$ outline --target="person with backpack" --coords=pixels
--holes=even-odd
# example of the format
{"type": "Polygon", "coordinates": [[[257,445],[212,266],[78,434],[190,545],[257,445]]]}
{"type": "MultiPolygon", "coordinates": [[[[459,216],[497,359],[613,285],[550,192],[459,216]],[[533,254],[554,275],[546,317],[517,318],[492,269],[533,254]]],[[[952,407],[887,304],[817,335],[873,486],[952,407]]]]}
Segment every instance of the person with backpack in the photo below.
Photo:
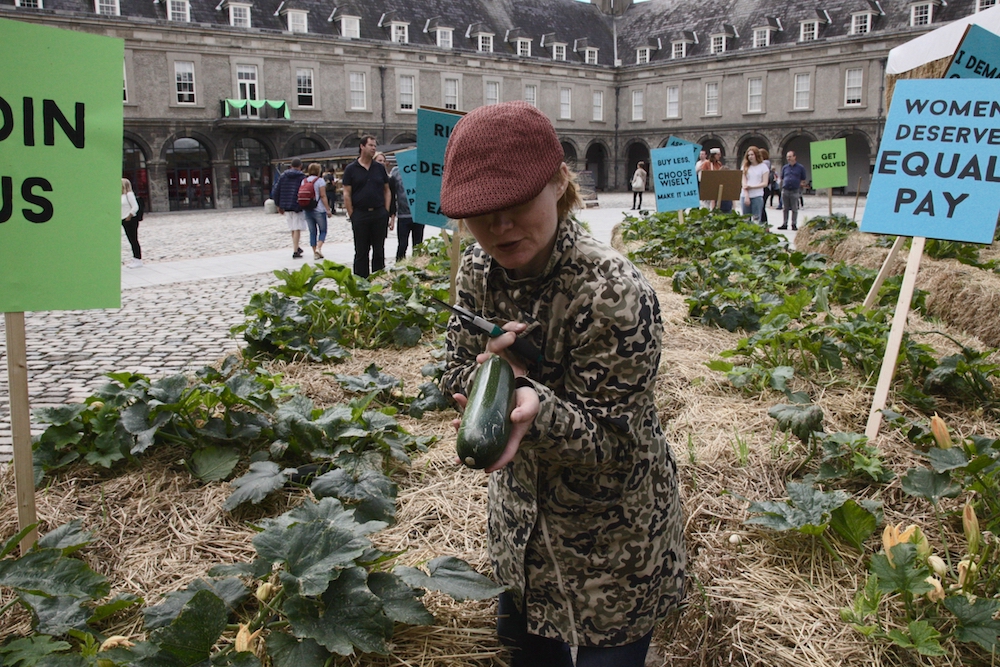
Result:
{"type": "Polygon", "coordinates": [[[272,187],[271,196],[278,208],[278,212],[284,214],[288,228],[291,233],[293,249],[293,258],[302,258],[302,252],[300,245],[301,232],[308,229],[303,210],[299,204],[298,197],[299,188],[306,175],[301,169],[302,163],[298,157],[291,160],[290,167],[281,174],[272,187]]]}
{"type": "Polygon", "coordinates": [[[307,176],[300,185],[298,198],[300,206],[304,211],[309,231],[309,242],[316,260],[323,259],[322,250],[327,234],[327,218],[333,214],[327,195],[326,182],[321,176],[322,168],[319,163],[310,163],[306,171],[307,176]]]}

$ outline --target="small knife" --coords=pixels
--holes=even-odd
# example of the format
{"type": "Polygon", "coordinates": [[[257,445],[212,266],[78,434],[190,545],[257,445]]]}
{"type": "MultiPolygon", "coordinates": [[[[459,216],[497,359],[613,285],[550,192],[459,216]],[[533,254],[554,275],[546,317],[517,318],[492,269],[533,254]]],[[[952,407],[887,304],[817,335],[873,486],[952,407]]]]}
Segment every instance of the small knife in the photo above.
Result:
{"type": "MultiPolygon", "coordinates": [[[[430,297],[436,306],[447,310],[456,315],[465,327],[475,333],[485,333],[491,337],[497,337],[507,332],[500,327],[460,306],[452,306],[436,298],[430,297]]],[[[527,362],[532,363],[542,362],[542,356],[538,349],[527,339],[516,337],[510,349],[527,362]]]]}

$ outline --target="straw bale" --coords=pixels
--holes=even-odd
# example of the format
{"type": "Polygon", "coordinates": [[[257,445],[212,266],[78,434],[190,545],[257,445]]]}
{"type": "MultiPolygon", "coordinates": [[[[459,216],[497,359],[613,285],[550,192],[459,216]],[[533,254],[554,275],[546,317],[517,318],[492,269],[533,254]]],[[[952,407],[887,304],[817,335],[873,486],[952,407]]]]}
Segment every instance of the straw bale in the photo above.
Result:
{"type": "Polygon", "coordinates": [[[953,56],[948,56],[943,58],[925,63],[915,68],[899,74],[886,74],[885,99],[886,110],[890,107],[896,82],[903,79],[938,79],[943,77],[953,56]]]}

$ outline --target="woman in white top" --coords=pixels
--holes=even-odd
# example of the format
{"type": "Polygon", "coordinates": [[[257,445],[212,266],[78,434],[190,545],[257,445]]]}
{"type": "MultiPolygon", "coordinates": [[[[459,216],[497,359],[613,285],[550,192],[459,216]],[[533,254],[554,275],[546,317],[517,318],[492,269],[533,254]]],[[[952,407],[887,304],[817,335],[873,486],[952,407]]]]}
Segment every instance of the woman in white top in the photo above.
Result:
{"type": "Polygon", "coordinates": [[[768,167],[761,161],[758,148],[754,146],[749,146],[746,152],[742,168],[742,189],[741,193],[742,211],[744,215],[750,214],[754,222],[760,221],[763,204],[764,189],[768,183],[768,167]]]}
{"type": "Polygon", "coordinates": [[[127,268],[137,268],[142,266],[141,251],[138,239],[138,227],[139,221],[137,217],[139,210],[139,205],[134,194],[131,182],[126,178],[122,178],[122,188],[121,209],[122,225],[132,249],[133,259],[127,264],[127,268]]]}
{"type": "Polygon", "coordinates": [[[645,190],[647,174],[644,161],[639,161],[630,183],[633,194],[633,203],[632,210],[636,210],[641,209],[642,203],[642,195],[645,190]]]}

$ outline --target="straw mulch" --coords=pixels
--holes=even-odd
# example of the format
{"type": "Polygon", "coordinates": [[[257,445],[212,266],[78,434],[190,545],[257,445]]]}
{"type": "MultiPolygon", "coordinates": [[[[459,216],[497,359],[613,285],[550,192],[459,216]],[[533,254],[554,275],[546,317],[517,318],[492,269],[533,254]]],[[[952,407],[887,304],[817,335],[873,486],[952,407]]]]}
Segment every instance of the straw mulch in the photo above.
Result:
{"type": "MultiPolygon", "coordinates": [[[[782,499],[786,480],[806,455],[799,442],[776,430],[766,410],[785,399],[779,394],[747,395],[732,388],[723,376],[703,366],[722,350],[733,347],[741,336],[688,322],[683,297],[671,292],[669,280],[645,271],[658,292],[666,328],[656,402],[680,469],[689,558],[689,593],[683,611],[656,629],[649,667],[737,665],[778,667],[891,666],[916,664],[910,655],[871,643],[839,619],[839,608],[849,605],[864,576],[864,560],[879,545],[874,537],[865,556],[839,546],[839,563],[811,539],[743,525],[747,516],[745,500],[782,499]]],[[[184,587],[214,565],[252,558],[250,521],[279,514],[302,499],[303,493],[292,492],[231,515],[219,509],[229,490],[223,485],[198,486],[167,452],[113,475],[80,468],[37,491],[43,531],[78,517],[98,533],[95,542],[81,552],[92,566],[112,578],[112,592],[134,592],[154,603],[161,594],[184,587]]],[[[415,435],[437,435],[440,441],[393,475],[399,485],[398,523],[372,537],[379,548],[403,552],[398,562],[411,566],[441,555],[456,555],[487,574],[485,475],[453,464],[455,412],[446,411],[415,420],[399,414],[400,423],[415,435]]],[[[458,602],[431,592],[424,597],[438,624],[427,628],[398,628],[389,656],[362,656],[337,660],[338,665],[388,667],[392,665],[486,666],[507,664],[494,635],[494,602],[458,602]]],[[[423,380],[419,368],[432,359],[433,342],[427,340],[421,346],[401,352],[355,350],[353,359],[341,365],[277,364],[272,367],[323,407],[348,400],[330,374],[360,374],[371,362],[402,380],[409,396],[423,380]]],[[[825,412],[827,430],[863,431],[871,399],[870,381],[845,372],[813,383],[796,380],[794,389],[808,391],[825,412]]],[[[942,539],[928,504],[902,496],[898,480],[886,486],[856,492],[885,501],[886,522],[919,523],[937,548],[942,539]]],[[[919,460],[900,435],[884,429],[877,442],[888,465],[899,475],[919,460]]],[[[16,531],[12,480],[9,470],[0,480],[3,491],[0,538],[16,531]]],[[[965,414],[951,424],[964,434],[1000,435],[997,422],[965,414]]],[[[0,618],[0,636],[27,631],[28,618],[14,610],[0,618]]],[[[141,616],[133,611],[116,620],[115,633],[141,637],[141,616]]],[[[941,667],[960,663],[953,655],[921,663],[941,667]]],[[[960,524],[950,515],[945,530],[961,534],[960,524]]],[[[912,318],[911,330],[932,328],[918,318],[912,318]]],[[[942,503],[945,512],[959,507],[963,499],[942,503]]],[[[946,338],[931,343],[943,350],[946,338]]],[[[963,333],[936,325],[960,338],[963,333]]]]}
{"type": "MultiPolygon", "coordinates": [[[[1000,347],[1000,274],[966,265],[952,259],[936,260],[925,255],[921,260],[916,286],[928,292],[927,307],[929,314],[946,322],[955,328],[978,337],[988,347],[1000,347]]],[[[832,235],[828,230],[816,230],[806,225],[797,233],[796,242],[798,249],[822,252],[834,260],[878,270],[889,253],[888,249],[874,245],[879,236],[855,232],[844,238],[842,234],[832,235]]],[[[892,276],[902,274],[905,269],[908,251],[901,249],[890,268],[892,276]]],[[[980,261],[1000,256],[1000,242],[996,242],[980,251],[980,261]]]]}

